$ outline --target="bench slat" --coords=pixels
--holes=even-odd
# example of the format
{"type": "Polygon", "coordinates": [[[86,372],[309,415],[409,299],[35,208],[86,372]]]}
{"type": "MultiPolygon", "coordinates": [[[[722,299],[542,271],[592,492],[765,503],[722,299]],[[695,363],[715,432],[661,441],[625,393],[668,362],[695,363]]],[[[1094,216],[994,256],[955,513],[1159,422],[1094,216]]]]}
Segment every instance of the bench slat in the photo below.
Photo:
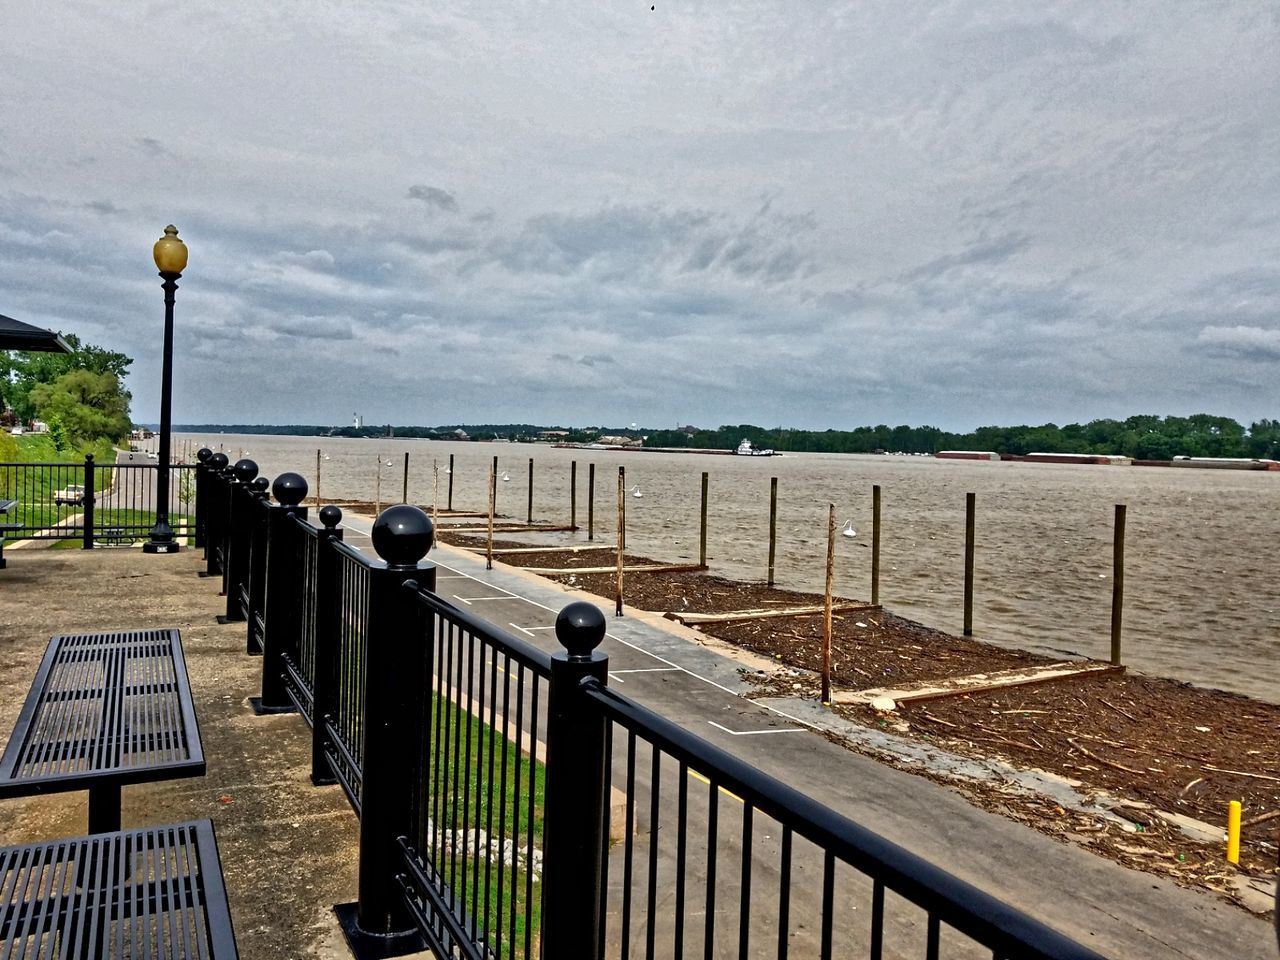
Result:
{"type": "Polygon", "coordinates": [[[0,849],[0,941],[18,955],[171,958],[183,957],[234,960],[238,955],[212,824],[206,820],[0,849]]]}
{"type": "Polygon", "coordinates": [[[0,797],[79,789],[94,784],[135,783],[204,774],[205,764],[178,630],[151,630],[116,633],[70,635],[53,637],[0,763],[0,797]]]}

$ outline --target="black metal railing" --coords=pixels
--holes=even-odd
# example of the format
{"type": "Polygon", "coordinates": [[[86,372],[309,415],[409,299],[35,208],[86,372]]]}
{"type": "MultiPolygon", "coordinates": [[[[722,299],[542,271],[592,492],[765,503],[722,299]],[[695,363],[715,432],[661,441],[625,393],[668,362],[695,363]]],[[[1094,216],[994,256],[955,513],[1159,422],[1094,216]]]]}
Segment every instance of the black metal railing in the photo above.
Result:
{"type": "MultiPolygon", "coordinates": [[[[0,500],[16,500],[4,516],[2,522],[19,526],[8,534],[10,540],[80,540],[84,548],[131,545],[146,540],[155,520],[157,463],[119,461],[112,464],[98,464],[90,454],[81,462],[0,463],[0,500]]],[[[188,464],[173,464],[168,507],[170,523],[179,539],[195,535],[196,467],[188,464]]]]}
{"type": "Polygon", "coordinates": [[[268,507],[252,463],[217,466],[209,459],[201,490],[210,494],[202,516],[209,558],[222,556],[232,586],[238,570],[265,569],[262,592],[263,708],[297,708],[312,726],[312,780],[341,783],[361,823],[357,901],[338,912],[356,956],[390,956],[428,947],[440,957],[595,960],[667,957],[912,956],[1098,960],[1098,955],[608,687],[604,614],[591,604],[570,603],[556,619],[557,651],[549,653],[454,606],[435,593],[435,566],[422,561],[431,545],[432,524],[419,508],[401,505],[384,510],[371,529],[376,561],[343,540],[336,508],[321,510],[322,529],[305,519],[305,480],[293,473],[276,479],[276,505],[268,507]]]}

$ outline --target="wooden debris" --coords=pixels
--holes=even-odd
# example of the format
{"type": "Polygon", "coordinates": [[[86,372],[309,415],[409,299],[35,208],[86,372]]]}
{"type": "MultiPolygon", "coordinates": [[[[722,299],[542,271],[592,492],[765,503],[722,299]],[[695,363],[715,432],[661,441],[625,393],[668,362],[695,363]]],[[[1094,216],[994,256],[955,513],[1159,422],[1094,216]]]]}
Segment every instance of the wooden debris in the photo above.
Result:
{"type": "MultiPolygon", "coordinates": [[[[636,572],[640,573],[649,572],[696,572],[706,569],[696,564],[646,564],[642,565],[628,565],[623,568],[626,573],[636,572]]],[[[530,573],[547,576],[556,575],[616,573],[617,567],[604,567],[560,568],[522,568],[530,573]]]]}
{"type": "MultiPolygon", "coordinates": [[[[687,623],[725,623],[763,619],[808,616],[822,614],[825,608],[821,606],[807,606],[777,610],[765,610],[761,609],[738,611],[726,613],[702,613],[670,612],[663,614],[668,618],[687,623]]],[[[872,610],[881,609],[879,605],[850,602],[834,604],[832,610],[842,612],[872,610]]]]}
{"type": "Polygon", "coordinates": [[[1280,777],[1276,777],[1267,775],[1234,770],[1216,767],[1207,763],[1203,763],[1203,768],[1215,772],[1255,779],[1257,779],[1280,783],[1280,777]]]}
{"type": "Polygon", "coordinates": [[[1069,743],[1087,757],[1096,762],[1111,768],[1133,774],[1139,775],[1143,772],[1103,758],[1091,752],[1079,744],[1077,740],[1073,738],[1067,738],[1069,743]]]}

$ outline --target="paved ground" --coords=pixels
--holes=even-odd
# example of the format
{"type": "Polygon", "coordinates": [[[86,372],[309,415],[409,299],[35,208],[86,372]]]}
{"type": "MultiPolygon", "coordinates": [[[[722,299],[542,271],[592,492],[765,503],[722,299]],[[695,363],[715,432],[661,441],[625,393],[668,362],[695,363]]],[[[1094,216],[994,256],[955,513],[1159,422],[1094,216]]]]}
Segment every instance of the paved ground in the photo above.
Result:
{"type": "MultiPolygon", "coordinates": [[[[260,661],[244,655],[244,625],[216,625],[213,616],[223,608],[214,582],[197,578],[198,553],[153,557],[123,550],[9,550],[10,566],[0,577],[0,737],[10,730],[49,635],[65,631],[177,626],[183,634],[209,766],[207,778],[124,790],[125,826],[208,816],[216,823],[242,957],[346,956],[329,907],[354,896],[356,822],[338,788],[313,788],[307,779],[308,729],[295,716],[255,717],[245,701],[258,690],[260,661]]],[[[696,635],[659,618],[632,613],[611,621],[606,645],[616,688],[881,833],[1111,957],[1275,957],[1271,926],[1205,894],[1178,889],[1162,879],[1131,871],[970,806],[955,792],[851,753],[809,729],[822,716],[809,704],[784,702],[762,705],[741,699],[740,662],[702,644],[696,635]]],[[[503,568],[486,573],[482,559],[448,549],[435,551],[440,593],[549,650],[554,614],[575,595],[531,575],[503,568]]],[[[0,803],[0,839],[9,842],[82,833],[85,813],[83,795],[75,794],[0,803]]],[[[368,522],[348,517],[349,541],[359,547],[368,522]]]]}

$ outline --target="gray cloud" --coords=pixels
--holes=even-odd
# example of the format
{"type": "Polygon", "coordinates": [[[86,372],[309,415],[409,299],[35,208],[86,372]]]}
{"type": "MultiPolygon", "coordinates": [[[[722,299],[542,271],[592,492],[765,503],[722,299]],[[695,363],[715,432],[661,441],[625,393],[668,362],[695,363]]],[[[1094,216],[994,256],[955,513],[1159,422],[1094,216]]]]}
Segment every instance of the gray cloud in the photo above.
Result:
{"type": "Polygon", "coordinates": [[[1280,329],[1267,329],[1249,326],[1238,326],[1228,327],[1208,326],[1200,331],[1197,341],[1211,353],[1218,356],[1251,360],[1280,360],[1280,329]]]}
{"type": "MultiPolygon", "coordinates": [[[[192,252],[177,298],[177,419],[339,422],[357,408],[376,421],[404,421],[429,408],[440,421],[760,422],[822,427],[881,421],[970,425],[1213,409],[1243,419],[1274,415],[1280,164],[1280,104],[1273,63],[1280,23],[1245,6],[1140,3],[1101,9],[1085,0],[1051,0],[1032,8],[908,2],[841,10],[748,0],[733,12],[676,8],[635,21],[562,0],[514,12],[444,1],[426,6],[391,0],[370,21],[322,5],[299,31],[284,10],[227,0],[188,46],[191,62],[157,103],[146,14],[92,0],[54,36],[35,14],[15,15],[32,39],[9,59],[0,212],[0,295],[6,315],[74,332],[137,358],[130,380],[137,416],[155,419],[162,300],[149,249],[166,223],[177,223],[192,252]],[[402,187],[408,170],[429,170],[433,183],[402,187]],[[252,37],[280,37],[269,59],[252,37]]],[[[175,44],[196,27],[170,23],[175,44]]]]}
{"type": "Polygon", "coordinates": [[[420,201],[427,205],[428,207],[450,213],[459,213],[459,206],[454,196],[450,193],[440,188],[420,184],[410,186],[407,194],[408,198],[420,201]]]}

